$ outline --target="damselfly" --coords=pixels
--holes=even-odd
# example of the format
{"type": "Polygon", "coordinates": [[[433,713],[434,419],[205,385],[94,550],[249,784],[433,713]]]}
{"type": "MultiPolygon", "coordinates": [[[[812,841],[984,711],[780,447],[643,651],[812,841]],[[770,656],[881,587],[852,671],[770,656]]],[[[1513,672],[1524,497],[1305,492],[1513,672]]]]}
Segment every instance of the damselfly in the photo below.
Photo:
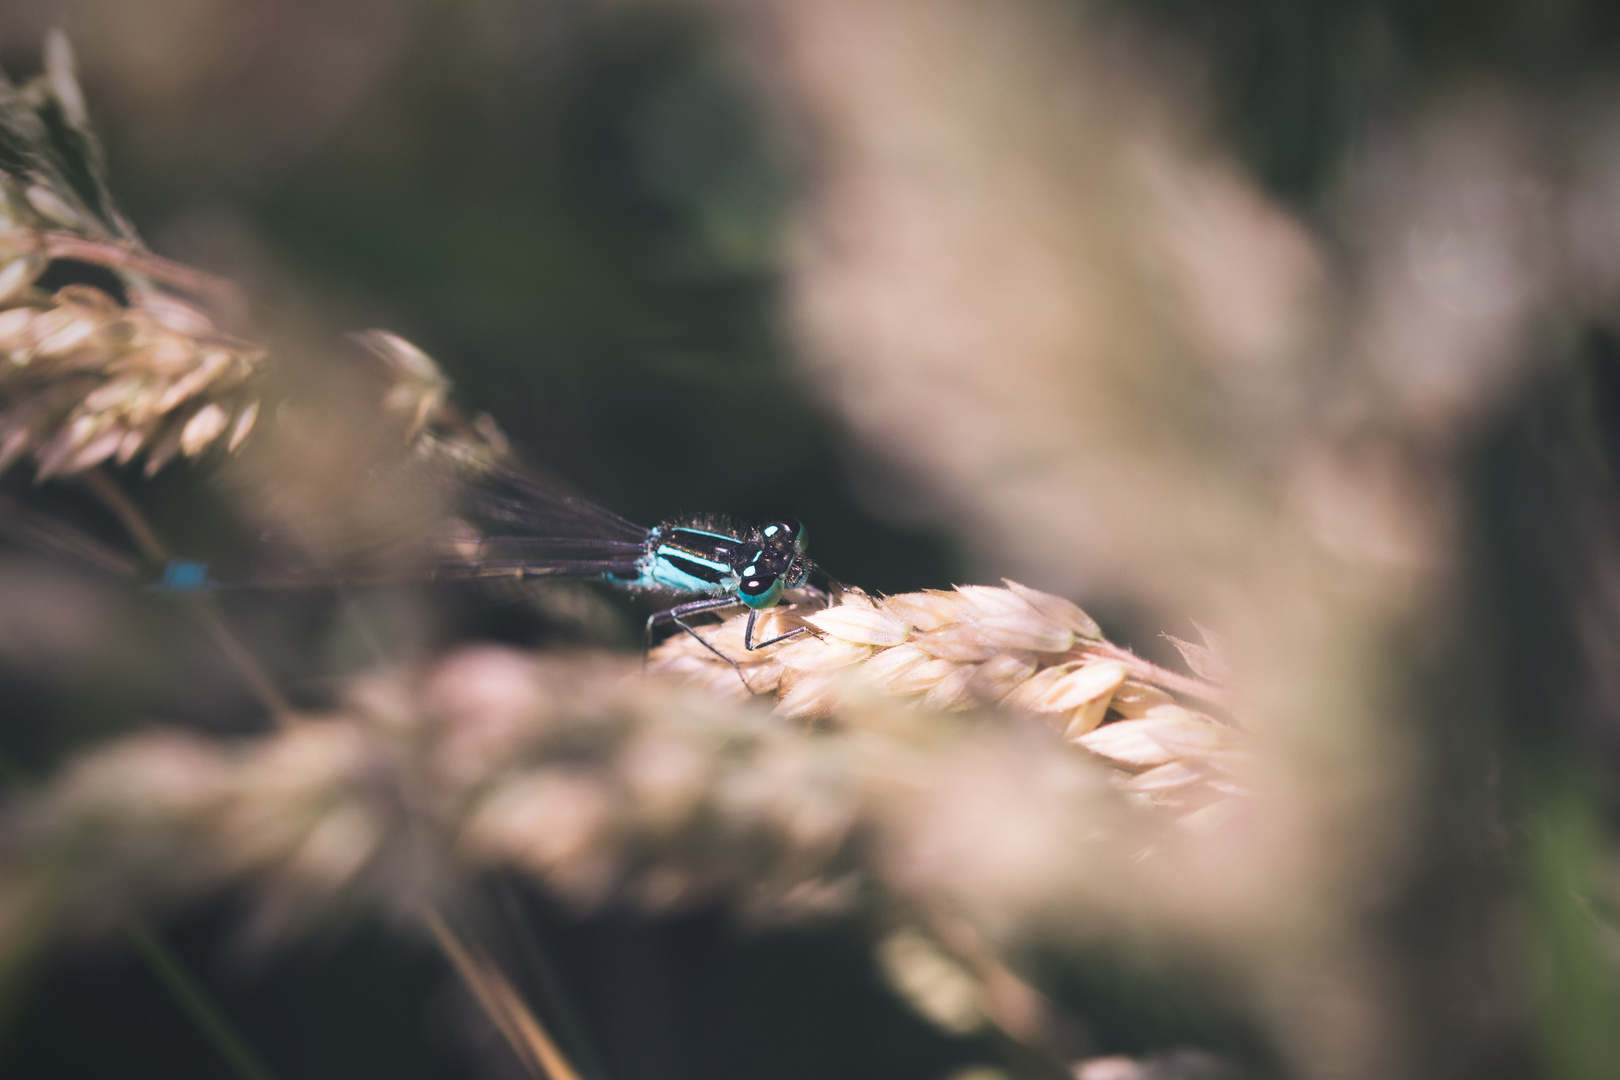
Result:
{"type": "MultiPolygon", "coordinates": [[[[759,615],[794,590],[816,603],[828,604],[839,585],[806,555],[806,532],[798,522],[784,519],[757,526],[743,525],[718,517],[670,521],[646,529],[584,499],[564,494],[497,465],[441,450],[441,456],[461,458],[463,517],[475,530],[489,530],[453,540],[454,556],[437,560],[421,576],[437,579],[516,581],[549,578],[595,579],[628,591],[666,596],[681,602],[650,617],[645,627],[648,648],[659,624],[672,623],[735,668],[736,662],[709,643],[687,620],[693,616],[739,606],[748,609],[743,645],[749,652],[809,633],[803,626],[757,641],[754,636],[759,615]]],[[[220,589],[203,564],[177,560],[166,567],[160,588],[176,591],[220,589]]],[[[356,584],[368,581],[361,575],[344,579],[284,581],[275,584],[356,584]]]]}

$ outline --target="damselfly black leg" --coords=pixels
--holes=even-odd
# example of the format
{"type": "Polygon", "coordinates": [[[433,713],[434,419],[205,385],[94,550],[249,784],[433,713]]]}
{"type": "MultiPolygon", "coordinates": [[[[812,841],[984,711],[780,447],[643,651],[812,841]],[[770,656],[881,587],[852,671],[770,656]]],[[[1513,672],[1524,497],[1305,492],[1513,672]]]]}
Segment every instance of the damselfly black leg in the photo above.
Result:
{"type": "Polygon", "coordinates": [[[745,648],[750,652],[774,644],[803,635],[809,632],[809,628],[802,626],[764,641],[753,642],[753,633],[757,617],[760,612],[756,609],[750,609],[745,629],[744,640],[745,648]]]}
{"type": "MultiPolygon", "coordinates": [[[[714,655],[732,666],[748,691],[753,692],[739,664],[701,636],[696,629],[684,621],[686,616],[714,611],[738,605],[740,601],[735,595],[694,601],[655,614],[647,620],[643,658],[644,664],[651,651],[654,628],[662,622],[671,622],[690,635],[714,655]]],[[[750,608],[744,631],[744,646],[749,652],[815,632],[811,627],[801,626],[762,641],[754,641],[754,634],[760,609],[750,608]]],[[[831,606],[832,596],[818,587],[805,585],[798,588],[824,606],[831,606]]]]}
{"type": "Polygon", "coordinates": [[[694,628],[684,621],[683,616],[702,613],[736,605],[738,601],[732,596],[691,602],[650,617],[647,626],[647,646],[650,653],[652,629],[657,622],[665,620],[672,622],[695,639],[714,655],[732,666],[745,690],[751,696],[754,692],[739,664],[733,659],[727,656],[705,639],[694,628]]]}
{"type": "Polygon", "coordinates": [[[685,616],[736,606],[739,602],[735,597],[720,597],[689,602],[653,615],[647,620],[645,640],[644,660],[651,650],[654,627],[662,622],[673,622],[684,631],[689,634],[713,654],[738,669],[740,677],[740,669],[734,660],[726,656],[706,640],[692,627],[683,620],[685,616]]]}

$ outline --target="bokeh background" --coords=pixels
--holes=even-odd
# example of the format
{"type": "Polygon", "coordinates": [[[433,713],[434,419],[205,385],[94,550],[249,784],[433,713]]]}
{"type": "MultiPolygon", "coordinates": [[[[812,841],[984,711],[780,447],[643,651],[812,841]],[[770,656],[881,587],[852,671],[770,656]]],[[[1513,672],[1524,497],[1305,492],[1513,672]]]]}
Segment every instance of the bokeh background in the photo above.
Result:
{"type": "MultiPolygon", "coordinates": [[[[1620,1071],[1615,815],[1620,763],[1620,336],[1620,14],[1601,2],[986,2],[435,0],[11,0],[0,13],[0,62],[15,79],[37,71],[46,30],[66,28],[123,207],[155,252],[237,279],[254,304],[242,323],[305,374],[352,330],[387,326],[437,358],[467,413],[489,412],[533,468],[642,523],[700,510],[802,518],[828,571],[876,593],[1012,578],[1080,601],[1114,638],[1168,664],[1195,619],[1222,632],[1255,730],[1277,748],[1288,834],[1265,865],[1291,930],[1267,947],[1268,908],[1213,917],[1194,944],[1119,951],[1089,940],[1024,957],[1023,970],[1085,1025],[1083,1053],[1139,1055],[1136,1076],[1605,1077],[1620,1071]],[[1241,1006],[1209,969],[1248,971],[1241,1006]]],[[[994,1036],[939,1031],[885,985],[855,922],[746,933],[719,911],[658,922],[620,913],[579,921],[510,886],[611,1077],[939,1077],[1023,1066],[994,1036]]],[[[261,730],[264,717],[205,637],[159,597],[19,549],[0,561],[0,755],[10,788],[25,793],[87,745],[161,720],[223,734],[261,730]]],[[[432,950],[366,922],[246,960],[231,950],[234,900],[222,896],[163,925],[164,934],[278,1076],[486,1077],[511,1069],[432,950]]],[[[136,950],[105,944],[54,946],[33,965],[2,1020],[0,1075],[233,1076],[136,950]]],[[[450,589],[366,600],[406,655],[470,639],[634,646],[640,608],[587,594],[526,606],[450,589]]],[[[330,597],[230,597],[226,604],[287,692],[312,704],[365,659],[330,597]]],[[[182,465],[130,490],[177,549],[230,566],[252,565],[263,528],[217,471],[182,465]]],[[[74,484],[35,486],[15,467],[5,491],[118,546],[117,525],[74,484]]]]}

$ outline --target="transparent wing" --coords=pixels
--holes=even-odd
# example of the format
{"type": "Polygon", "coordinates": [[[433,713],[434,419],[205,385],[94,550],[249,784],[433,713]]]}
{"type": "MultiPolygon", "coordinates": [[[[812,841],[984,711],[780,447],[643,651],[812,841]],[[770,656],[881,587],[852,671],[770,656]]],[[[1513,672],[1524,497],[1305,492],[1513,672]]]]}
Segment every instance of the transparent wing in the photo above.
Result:
{"type": "Polygon", "coordinates": [[[436,576],[451,579],[490,580],[525,580],[543,578],[590,578],[608,574],[624,577],[634,577],[639,571],[637,561],[628,559],[576,560],[555,560],[543,563],[527,562],[461,564],[449,564],[436,572],[436,576]]]}
{"type": "MultiPolygon", "coordinates": [[[[233,569],[180,558],[169,563],[151,589],[175,593],[246,589],[324,589],[369,585],[398,585],[430,580],[481,581],[613,577],[628,582],[638,579],[650,532],[601,507],[485,461],[443,454],[438,464],[445,466],[454,491],[449,501],[462,520],[445,524],[437,537],[414,537],[407,552],[385,546],[346,554],[336,565],[312,566],[306,554],[272,534],[264,534],[233,569]]],[[[71,557],[132,577],[141,574],[137,561],[81,535],[76,530],[0,495],[0,537],[71,557]]]]}
{"type": "Polygon", "coordinates": [[[565,545],[582,552],[641,551],[649,531],[583,498],[564,493],[491,462],[477,462],[462,471],[466,479],[463,497],[465,517],[480,532],[487,531],[484,541],[527,546],[530,551],[538,554],[565,545]]]}
{"type": "Polygon", "coordinates": [[[649,531],[583,498],[573,496],[487,460],[461,460],[458,472],[460,517],[471,533],[454,538],[441,564],[443,576],[457,576],[456,563],[472,578],[522,577],[634,577],[647,546],[649,531]]]}

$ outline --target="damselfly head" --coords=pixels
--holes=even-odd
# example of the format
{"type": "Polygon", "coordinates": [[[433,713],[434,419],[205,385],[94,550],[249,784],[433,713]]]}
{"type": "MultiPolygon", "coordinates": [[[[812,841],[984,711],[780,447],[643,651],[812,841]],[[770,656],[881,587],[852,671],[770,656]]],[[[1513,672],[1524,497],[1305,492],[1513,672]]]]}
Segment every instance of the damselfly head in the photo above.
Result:
{"type": "Polygon", "coordinates": [[[805,531],[799,523],[788,519],[764,525],[757,533],[758,546],[749,548],[733,567],[738,579],[738,597],[751,608],[761,609],[771,607],[780,601],[784,589],[799,587],[809,575],[810,563],[804,555],[805,531]]]}
{"type": "Polygon", "coordinates": [[[762,548],[774,552],[788,552],[794,554],[804,554],[807,544],[807,532],[802,524],[792,519],[782,519],[763,526],[759,531],[759,541],[762,548]]]}

